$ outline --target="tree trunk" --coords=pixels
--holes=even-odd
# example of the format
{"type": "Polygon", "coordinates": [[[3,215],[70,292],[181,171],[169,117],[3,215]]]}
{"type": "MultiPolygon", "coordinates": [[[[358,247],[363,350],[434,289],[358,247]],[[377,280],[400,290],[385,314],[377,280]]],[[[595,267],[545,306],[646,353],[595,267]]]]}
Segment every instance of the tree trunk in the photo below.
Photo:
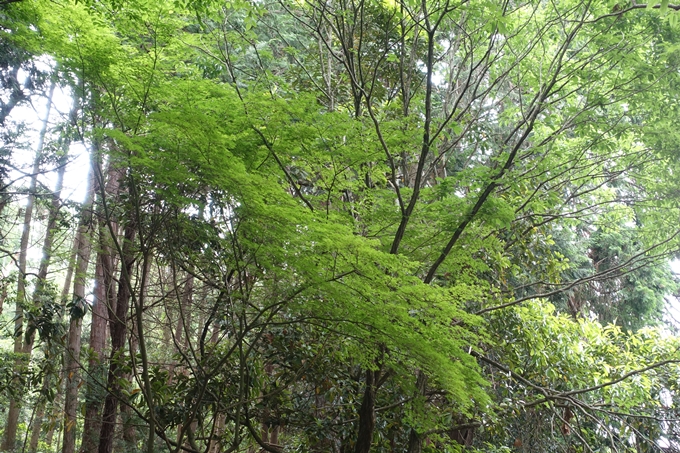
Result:
{"type": "MultiPolygon", "coordinates": [[[[56,430],[61,424],[54,422],[62,417],[63,411],[63,384],[66,379],[63,366],[59,372],[59,377],[55,395],[50,407],[50,424],[45,437],[45,443],[51,447],[56,430]]],[[[78,244],[74,239],[72,250],[69,257],[67,270],[61,294],[62,310],[64,310],[67,303],[74,271],[78,244]]],[[[64,352],[62,359],[63,364],[66,360],[66,352],[64,352]]]]}
{"type": "MultiPolygon", "coordinates": [[[[422,435],[418,433],[416,429],[412,428],[409,434],[409,440],[408,453],[422,453],[423,440],[422,435]]],[[[422,371],[418,371],[417,373],[416,390],[418,393],[417,397],[424,398],[427,382],[427,375],[422,371]]]]}
{"type": "MultiPolygon", "coordinates": [[[[29,443],[29,453],[36,453],[37,451],[39,440],[42,429],[42,424],[45,412],[46,402],[45,398],[41,396],[37,404],[31,427],[31,435],[29,443]]],[[[43,381],[43,392],[48,389],[52,381],[50,374],[45,374],[43,381]]]]}
{"type": "MultiPolygon", "coordinates": [[[[180,284],[177,278],[176,269],[173,273],[173,279],[172,283],[176,291],[178,292],[177,297],[180,299],[179,304],[179,314],[174,333],[174,343],[179,350],[185,351],[189,351],[190,334],[192,311],[190,308],[192,302],[194,287],[194,279],[193,275],[188,275],[181,294],[179,294],[179,290],[180,284]]],[[[168,369],[169,373],[170,384],[173,382],[178,374],[187,374],[185,367],[172,362],[168,369]]],[[[188,441],[183,437],[188,431],[183,429],[184,425],[180,424],[177,428],[177,443],[190,448],[188,441]]],[[[200,320],[198,325],[204,325],[203,320],[200,320]]],[[[191,429],[191,425],[189,425],[189,430],[191,429]]]]}
{"type": "Polygon", "coordinates": [[[208,453],[220,453],[223,448],[223,444],[220,438],[224,434],[226,422],[226,415],[221,413],[216,415],[217,420],[215,422],[215,430],[213,435],[210,441],[208,449],[208,453]]]}
{"type": "MultiPolygon", "coordinates": [[[[49,211],[46,231],[42,251],[42,257],[39,268],[32,300],[32,306],[37,308],[41,303],[41,297],[45,287],[48,271],[53,253],[53,244],[56,231],[56,226],[61,206],[61,193],[68,156],[66,152],[58,160],[59,169],[57,173],[57,180],[55,185],[55,189],[51,197],[51,203],[49,211]]],[[[36,326],[29,321],[22,351],[30,357],[35,337],[36,326]]]]}
{"type": "Polygon", "coordinates": [[[379,371],[366,370],[365,381],[365,390],[361,406],[359,410],[359,429],[355,449],[355,453],[369,453],[371,447],[375,425],[376,378],[379,371]]]}
{"type": "Polygon", "coordinates": [[[130,292],[131,284],[128,280],[131,275],[133,265],[135,260],[133,252],[133,244],[136,234],[136,227],[130,221],[125,228],[122,249],[122,266],[120,274],[115,311],[109,310],[111,345],[111,358],[109,368],[107,384],[108,393],[105,400],[102,418],[102,427],[100,435],[98,453],[111,453],[113,448],[113,438],[115,429],[116,411],[120,395],[119,379],[122,373],[119,361],[122,360],[121,354],[125,345],[126,323],[131,294],[130,292]]]}
{"type": "MultiPolygon", "coordinates": [[[[89,373],[92,385],[88,386],[85,411],[85,419],[81,449],[81,453],[93,453],[97,451],[101,426],[101,419],[102,401],[105,397],[104,391],[106,375],[106,370],[103,362],[104,352],[106,345],[106,331],[109,310],[115,311],[116,295],[114,275],[115,261],[115,255],[112,249],[107,222],[111,222],[112,226],[111,230],[117,233],[118,225],[111,219],[107,219],[106,212],[102,204],[108,200],[116,200],[118,196],[120,175],[113,166],[109,165],[105,185],[99,172],[98,187],[106,186],[101,194],[100,206],[98,210],[99,226],[99,247],[95,277],[94,300],[93,304],[89,343],[91,354],[88,364],[89,373]]],[[[95,162],[96,168],[101,167],[95,162]]]]}
{"type": "MultiPolygon", "coordinates": [[[[68,147],[71,142],[67,142],[63,147],[64,153],[58,161],[58,168],[57,179],[52,197],[42,252],[42,257],[37,277],[36,286],[34,290],[32,302],[33,306],[37,306],[40,304],[41,296],[45,286],[48,270],[53,252],[53,242],[56,229],[57,220],[61,205],[61,193],[68,155],[68,147]]],[[[35,414],[31,428],[31,436],[29,446],[29,451],[33,452],[37,451],[39,436],[42,429],[42,422],[44,415],[46,402],[42,396],[36,406],[35,414]]],[[[29,322],[27,335],[25,339],[24,352],[30,355],[35,337],[35,326],[29,322]]],[[[47,390],[52,380],[52,375],[46,374],[43,379],[43,391],[47,390]]],[[[45,357],[49,359],[49,353],[46,352],[45,357]]]]}
{"type": "Polygon", "coordinates": [[[38,407],[36,408],[36,412],[33,423],[31,427],[31,435],[29,443],[29,453],[36,453],[37,451],[40,436],[42,429],[42,420],[44,416],[45,412],[45,401],[43,400],[38,403],[38,407]]]}
{"type": "MultiPolygon", "coordinates": [[[[142,373],[141,379],[143,392],[149,415],[149,423],[146,447],[147,453],[153,453],[156,436],[156,427],[154,393],[151,381],[151,376],[149,372],[149,361],[146,341],[144,320],[143,316],[147,293],[148,281],[151,270],[151,260],[148,245],[144,241],[140,240],[140,247],[143,251],[142,262],[142,271],[141,278],[139,282],[139,297],[132,297],[135,307],[135,311],[133,319],[134,329],[134,348],[139,347],[139,355],[141,363],[142,373]]],[[[131,340],[131,349],[133,349],[133,343],[131,340]]]]}
{"type": "Polygon", "coordinates": [[[77,249],[74,284],[69,326],[68,341],[65,358],[64,369],[66,384],[64,412],[64,425],[62,453],[75,453],[78,398],[78,390],[80,386],[80,359],[82,320],[86,312],[85,291],[87,279],[87,272],[91,251],[92,207],[95,189],[93,169],[91,164],[88,179],[87,196],[82,210],[76,237],[77,249]]]}
{"type": "MultiPolygon", "coordinates": [[[[120,414],[123,427],[122,435],[126,451],[137,451],[137,437],[136,428],[134,422],[133,413],[128,405],[124,404],[120,404],[120,414]]],[[[134,357],[138,351],[138,333],[134,319],[131,319],[129,328],[130,336],[128,344],[130,358],[134,357]]],[[[134,378],[132,372],[127,372],[123,374],[123,381],[132,381],[134,378]]],[[[139,291],[145,291],[142,287],[139,291]]],[[[134,365],[132,368],[136,368],[134,365]]]]}
{"type": "MultiPolygon", "coordinates": [[[[38,175],[42,156],[55,85],[54,81],[50,87],[47,103],[47,111],[41,128],[31,175],[26,206],[24,212],[24,219],[18,261],[19,266],[18,271],[14,326],[14,353],[18,355],[25,352],[23,341],[23,326],[24,314],[23,305],[26,301],[26,271],[27,255],[38,175]]],[[[22,392],[18,390],[17,395],[10,399],[3,441],[0,451],[11,451],[15,448],[20,410],[20,396],[22,392]]],[[[27,365],[28,358],[15,358],[14,373],[18,376],[22,374],[23,367],[27,365]]],[[[19,388],[21,383],[15,379],[15,385],[19,388]]]]}
{"type": "MultiPolygon", "coordinates": [[[[192,302],[194,282],[194,275],[189,275],[186,280],[181,296],[179,307],[179,314],[174,333],[174,343],[183,351],[189,350],[189,342],[191,319],[192,312],[190,308],[192,302]]],[[[175,376],[177,364],[173,363],[168,368],[169,378],[172,382],[175,376]]],[[[173,282],[175,288],[179,288],[179,283],[175,278],[173,282]]],[[[184,373],[183,369],[179,372],[184,373]]]]}

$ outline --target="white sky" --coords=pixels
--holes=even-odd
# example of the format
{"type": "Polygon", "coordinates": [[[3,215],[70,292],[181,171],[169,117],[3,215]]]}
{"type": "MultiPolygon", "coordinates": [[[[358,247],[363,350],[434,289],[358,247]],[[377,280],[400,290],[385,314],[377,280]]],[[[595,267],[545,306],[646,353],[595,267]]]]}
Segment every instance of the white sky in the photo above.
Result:
{"type": "MultiPolygon", "coordinates": [[[[29,172],[34,159],[38,141],[39,133],[46,111],[47,99],[43,97],[36,97],[31,99],[32,102],[15,107],[8,119],[8,124],[12,122],[23,123],[27,129],[25,135],[30,145],[30,149],[14,151],[12,158],[13,163],[25,171],[29,172]]],[[[89,166],[89,157],[83,144],[79,142],[73,142],[70,147],[70,153],[71,158],[66,171],[62,193],[62,198],[78,202],[84,201],[86,188],[86,182],[89,166]]],[[[48,125],[48,131],[66,119],[72,104],[72,99],[69,92],[58,86],[54,92],[48,125]]],[[[39,180],[50,188],[54,188],[56,181],[56,172],[49,172],[40,176],[39,180]]],[[[14,171],[10,173],[10,179],[21,179],[21,173],[14,171]]],[[[24,184],[28,184],[28,179],[24,178],[24,184]]]]}
{"type": "MultiPolygon", "coordinates": [[[[9,171],[9,180],[16,182],[8,190],[15,191],[20,187],[27,187],[31,179],[26,175],[30,173],[37,150],[39,134],[47,109],[47,96],[34,96],[31,100],[14,108],[6,121],[6,127],[10,128],[19,124],[23,124],[26,130],[18,138],[18,144],[24,144],[25,149],[13,148],[10,162],[18,168],[9,171]]],[[[66,170],[62,191],[61,198],[75,202],[83,202],[85,198],[88,172],[89,172],[89,156],[85,147],[82,142],[74,142],[70,144],[69,154],[70,158],[66,170]]],[[[72,106],[72,99],[68,90],[61,87],[56,87],[53,96],[48,123],[48,131],[46,143],[51,139],[58,139],[56,134],[50,135],[50,131],[65,121],[72,106]]],[[[37,266],[42,256],[42,240],[38,239],[44,232],[44,225],[37,223],[31,235],[31,241],[28,251],[29,266],[37,266]]],[[[38,179],[40,183],[53,190],[56,185],[57,174],[49,164],[40,169],[45,172],[40,175],[38,179]]],[[[0,275],[8,275],[14,268],[13,260],[3,260],[3,267],[0,271],[0,275]]],[[[24,204],[27,197],[19,198],[19,203],[24,204]]],[[[0,146],[7,145],[0,142],[0,146]]]]}

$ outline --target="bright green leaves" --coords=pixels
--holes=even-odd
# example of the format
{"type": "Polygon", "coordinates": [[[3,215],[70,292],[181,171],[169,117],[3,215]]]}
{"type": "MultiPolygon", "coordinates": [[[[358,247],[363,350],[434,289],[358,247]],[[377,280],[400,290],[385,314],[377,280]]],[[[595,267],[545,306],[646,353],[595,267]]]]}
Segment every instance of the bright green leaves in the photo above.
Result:
{"type": "Polygon", "coordinates": [[[44,9],[49,9],[50,13],[45,15],[45,24],[42,28],[46,38],[47,48],[44,50],[56,56],[64,70],[73,71],[78,79],[83,80],[103,79],[105,74],[111,67],[116,65],[124,55],[120,47],[120,41],[109,28],[102,24],[101,18],[93,14],[81,4],[66,3],[44,5],[44,9]]]}
{"type": "MultiPolygon", "coordinates": [[[[208,295],[193,300],[217,340],[194,358],[198,374],[182,380],[179,400],[204,381],[224,390],[225,406],[230,422],[249,413],[254,424],[271,404],[301,418],[321,410],[327,417],[289,431],[304,451],[333,428],[351,450],[365,373],[386,373],[378,398],[386,409],[376,438],[408,428],[442,433],[471,416],[487,417],[496,397],[500,415],[505,399],[546,407],[548,396],[611,382],[672,351],[660,331],[629,332],[654,319],[664,294],[672,285],[666,269],[650,266],[642,250],[669,230],[675,216],[656,234],[651,222],[666,215],[649,206],[675,206],[649,178],[666,181],[665,168],[646,144],[658,143],[642,129],[653,121],[659,136],[673,129],[673,120],[661,121],[673,99],[659,95],[661,108],[644,98],[663,72],[673,73],[674,46],[656,47],[649,42],[655,19],[594,18],[610,12],[611,5],[573,2],[530,2],[516,9],[493,2],[282,2],[276,6],[247,2],[166,2],[158,5],[140,0],[80,21],[80,8],[63,9],[65,62],[77,72],[78,57],[88,61],[81,73],[91,90],[102,147],[125,176],[126,191],[117,210],[137,219],[145,251],[174,273],[187,272],[208,295]],[[587,319],[577,321],[555,313],[554,306],[529,298],[547,292],[561,310],[587,319]],[[428,376],[430,391],[415,395],[414,372],[428,376]],[[255,396],[274,383],[284,389],[268,402],[255,396]],[[625,330],[588,320],[612,308],[602,321],[618,321],[625,330]],[[668,68],[646,70],[660,53],[668,68]],[[494,305],[528,303],[493,312],[494,305]],[[319,409],[309,395],[327,398],[319,409]],[[202,366],[215,368],[208,377],[200,375],[202,366]],[[473,314],[486,309],[488,323],[473,314]],[[249,377],[237,383],[235,368],[249,377]],[[424,79],[430,68],[432,85],[424,79]]],[[[634,373],[628,381],[588,390],[583,399],[627,409],[656,401],[646,396],[662,387],[651,373],[634,373]]],[[[159,400],[167,408],[174,403],[171,390],[158,386],[159,400]]],[[[663,139],[669,163],[677,140],[663,139]]],[[[175,410],[166,423],[178,423],[175,410]]]]}
{"type": "MultiPolygon", "coordinates": [[[[626,333],[614,325],[603,326],[595,321],[570,319],[563,315],[556,315],[552,305],[539,301],[534,301],[521,308],[516,308],[493,317],[491,324],[501,328],[497,343],[506,358],[514,356],[512,370],[537,385],[559,391],[571,391],[578,398],[582,398],[590,404],[601,404],[612,407],[614,411],[626,412],[642,407],[660,405],[659,394],[664,384],[664,374],[672,371],[665,361],[677,360],[677,340],[662,329],[645,328],[634,334],[626,333]]],[[[508,383],[510,391],[520,391],[521,382],[508,383]]]]}
{"type": "Polygon", "coordinates": [[[303,293],[301,297],[308,300],[299,309],[312,315],[332,320],[351,339],[376,346],[371,348],[358,348],[355,358],[370,367],[379,352],[378,344],[386,345],[391,366],[400,367],[410,364],[427,370],[463,405],[470,405],[469,394],[481,404],[486,398],[476,390],[482,383],[474,362],[464,349],[475,336],[467,328],[451,326],[451,320],[456,319],[471,326],[479,322],[461,310],[461,305],[471,297],[480,297],[474,288],[462,286],[448,290],[425,285],[417,279],[409,276],[415,265],[400,258],[376,251],[371,242],[333,226],[334,234],[327,230],[331,225],[321,224],[317,227],[310,225],[304,237],[314,246],[306,253],[295,256],[295,275],[303,282],[316,281],[309,294],[303,293]],[[317,244],[316,237],[322,231],[325,241],[317,244]]]}
{"type": "Polygon", "coordinates": [[[164,95],[139,129],[145,133],[129,136],[116,132],[109,133],[121,149],[117,159],[129,166],[130,178],[139,185],[137,203],[151,214],[177,219],[164,226],[170,231],[188,231],[185,218],[201,212],[196,230],[210,246],[192,243],[174,253],[186,260],[201,250],[218,262],[206,264],[205,272],[218,272],[220,266],[246,269],[259,283],[248,296],[260,304],[273,304],[281,317],[317,319],[348,338],[343,347],[353,351],[354,362],[370,368],[382,347],[389,366],[406,372],[413,367],[425,370],[464,408],[487,404],[483,378],[466,348],[481,338],[471,330],[480,321],[463,310],[464,305],[480,297],[479,286],[460,283],[449,288],[426,285],[416,276],[419,263],[386,253],[379,240],[367,239],[397,217],[393,194],[385,191],[387,166],[374,164],[380,151],[368,129],[360,122],[334,114],[320,115],[315,100],[302,96],[295,99],[273,99],[265,93],[251,92],[240,98],[234,89],[207,81],[189,80],[181,82],[157,83],[153,93],[164,95]],[[313,210],[300,200],[307,199],[313,210]]]}

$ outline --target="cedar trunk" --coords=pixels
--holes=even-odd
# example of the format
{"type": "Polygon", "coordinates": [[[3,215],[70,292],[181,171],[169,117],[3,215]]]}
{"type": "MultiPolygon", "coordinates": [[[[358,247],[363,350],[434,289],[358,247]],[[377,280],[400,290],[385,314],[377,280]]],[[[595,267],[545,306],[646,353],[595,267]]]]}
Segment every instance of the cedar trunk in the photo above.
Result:
{"type": "Polygon", "coordinates": [[[375,416],[376,388],[376,379],[378,372],[376,371],[367,370],[365,377],[365,390],[361,406],[359,410],[359,429],[355,449],[355,453],[369,453],[370,451],[376,421],[375,416]]]}
{"type": "Polygon", "coordinates": [[[136,228],[132,223],[128,223],[125,228],[122,249],[122,266],[119,279],[115,312],[109,309],[111,345],[111,357],[108,374],[107,387],[108,393],[105,400],[104,405],[98,451],[100,453],[111,453],[113,448],[113,441],[118,403],[121,396],[120,392],[119,379],[123,374],[120,366],[121,357],[125,344],[127,326],[126,321],[130,302],[131,292],[130,294],[131,284],[129,280],[135,259],[133,252],[133,244],[136,234],[136,228]]]}
{"type": "MultiPolygon", "coordinates": [[[[40,133],[33,165],[24,216],[22,236],[20,242],[18,274],[14,324],[14,344],[13,353],[18,354],[25,353],[23,341],[23,325],[24,313],[22,304],[26,302],[26,269],[28,245],[31,228],[32,219],[38,175],[43,152],[44,144],[55,86],[52,81],[47,101],[47,109],[40,133]]],[[[15,446],[20,412],[20,400],[22,392],[18,391],[10,400],[2,445],[0,447],[1,451],[13,451],[15,446]]],[[[24,356],[24,360],[17,358],[14,365],[14,373],[18,376],[22,374],[22,368],[27,365],[28,358],[24,356]]],[[[14,383],[16,387],[20,388],[20,382],[15,379],[14,383]]]]}
{"type": "Polygon", "coordinates": [[[71,303],[68,342],[65,356],[64,371],[66,384],[64,410],[64,425],[62,453],[75,453],[78,400],[78,390],[80,386],[80,362],[82,319],[86,312],[85,291],[87,280],[87,272],[91,251],[91,240],[90,235],[92,223],[92,209],[95,187],[93,178],[92,166],[88,178],[87,197],[83,207],[76,237],[77,250],[73,294],[73,299],[71,303]]]}
{"type": "MultiPolygon", "coordinates": [[[[68,154],[65,153],[59,160],[59,167],[55,189],[52,197],[45,238],[44,238],[42,258],[33,295],[32,303],[36,307],[40,302],[40,297],[45,285],[49,266],[53,252],[53,242],[56,229],[57,220],[61,205],[61,199],[60,199],[68,154]]],[[[29,445],[29,451],[33,452],[37,451],[38,442],[45,410],[45,400],[41,397],[37,405],[31,429],[31,437],[29,445]]],[[[34,340],[35,334],[35,326],[29,325],[29,332],[26,337],[24,348],[25,353],[30,354],[34,340]]],[[[47,390],[52,380],[51,375],[45,374],[43,381],[43,391],[47,390]]],[[[49,357],[49,353],[45,352],[45,358],[49,357]]]]}
{"type": "MultiPolygon", "coordinates": [[[[104,189],[100,197],[98,212],[99,224],[99,247],[95,277],[94,300],[92,310],[92,319],[89,342],[91,354],[88,366],[91,384],[87,389],[88,395],[85,408],[85,418],[81,448],[81,453],[93,453],[97,451],[101,429],[103,389],[105,385],[106,371],[103,360],[106,343],[106,333],[109,311],[115,311],[116,299],[116,292],[114,276],[115,262],[115,255],[112,249],[108,223],[112,224],[110,230],[117,234],[118,226],[113,219],[109,219],[104,204],[109,200],[116,200],[118,196],[120,175],[114,166],[109,165],[104,189]]],[[[103,185],[101,173],[97,172],[99,187],[103,185]]],[[[95,168],[101,168],[98,164],[95,168]]]]}

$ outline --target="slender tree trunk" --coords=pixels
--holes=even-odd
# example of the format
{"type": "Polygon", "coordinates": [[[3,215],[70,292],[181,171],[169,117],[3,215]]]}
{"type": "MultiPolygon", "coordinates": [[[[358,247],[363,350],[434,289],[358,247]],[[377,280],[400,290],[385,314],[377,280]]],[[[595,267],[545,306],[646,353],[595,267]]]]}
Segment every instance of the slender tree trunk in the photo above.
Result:
{"type": "MultiPolygon", "coordinates": [[[[24,348],[23,337],[24,312],[23,305],[26,301],[26,273],[28,244],[30,235],[33,210],[37,185],[37,178],[40,168],[40,164],[43,152],[45,137],[47,130],[55,84],[54,81],[50,87],[47,103],[47,111],[42,125],[36,150],[36,154],[33,165],[26,206],[24,212],[24,219],[18,261],[19,266],[18,273],[14,327],[14,353],[18,355],[26,352],[24,348]]],[[[16,443],[18,424],[20,412],[20,396],[14,396],[10,399],[3,441],[0,451],[12,451],[16,443]]],[[[22,370],[30,358],[24,357],[15,359],[14,371],[17,376],[22,374],[22,370]]],[[[19,382],[15,380],[15,384],[19,387],[19,382]]],[[[21,390],[16,395],[21,395],[21,390]]]]}
{"type": "MultiPolygon", "coordinates": [[[[48,218],[47,227],[42,250],[42,257],[37,277],[36,286],[34,290],[32,303],[35,307],[40,304],[41,295],[44,290],[49,266],[53,252],[53,242],[56,231],[56,225],[61,205],[61,193],[68,155],[68,150],[69,142],[63,147],[64,153],[58,161],[58,168],[57,179],[52,197],[48,218]]],[[[31,428],[32,431],[29,446],[29,452],[36,452],[40,433],[42,429],[42,423],[46,404],[45,399],[41,397],[35,409],[35,414],[31,428]]],[[[32,349],[35,336],[35,326],[29,324],[28,331],[25,340],[24,349],[24,353],[29,354],[32,349]]],[[[47,390],[52,380],[52,375],[46,374],[43,379],[43,391],[47,390]]],[[[46,359],[50,356],[46,353],[46,359]]]]}
{"type": "MultiPolygon", "coordinates": [[[[125,404],[120,404],[120,414],[123,425],[122,435],[126,451],[136,451],[137,441],[137,437],[136,428],[134,424],[133,414],[129,406],[125,404]]],[[[138,353],[138,331],[133,317],[130,321],[129,332],[131,333],[128,344],[130,358],[138,353]]],[[[134,378],[132,372],[127,372],[123,374],[123,381],[132,381],[134,378]]],[[[139,291],[145,291],[142,287],[139,291]]]]}
{"type": "MultiPolygon", "coordinates": [[[[261,423],[261,437],[264,443],[268,443],[273,446],[278,446],[278,439],[280,432],[280,422],[276,416],[272,414],[272,408],[267,406],[263,410],[263,415],[261,423]]],[[[266,363],[264,367],[264,371],[267,377],[271,379],[274,371],[273,363],[266,363]]],[[[265,386],[262,390],[263,395],[267,393],[270,389],[265,386]]],[[[216,325],[215,333],[220,332],[216,325]]]]}
{"type": "MultiPolygon", "coordinates": [[[[75,453],[78,397],[78,389],[80,385],[79,360],[81,345],[82,317],[84,313],[79,312],[79,309],[75,308],[72,313],[69,325],[68,342],[66,359],[64,368],[66,381],[65,401],[64,410],[64,425],[62,453],[75,453]]],[[[74,305],[78,306],[84,302],[78,297],[84,297],[77,295],[80,290],[81,285],[78,281],[80,277],[76,276],[74,287],[74,305]]],[[[81,237],[79,243],[86,242],[81,237]]],[[[81,244],[79,248],[85,247],[81,244]]]]}
{"type": "MultiPolygon", "coordinates": [[[[187,351],[189,347],[189,341],[191,318],[192,312],[190,308],[192,302],[194,282],[194,277],[190,274],[187,279],[180,297],[179,310],[179,314],[175,328],[173,341],[182,351],[187,351]]],[[[175,378],[177,363],[172,363],[168,369],[171,382],[175,378]]],[[[175,276],[173,283],[177,291],[180,285],[175,276]]]]}
{"type": "MultiPolygon", "coordinates": [[[[57,160],[57,178],[54,191],[52,195],[42,252],[42,256],[32,300],[33,306],[38,306],[47,281],[47,275],[53,253],[53,243],[57,228],[57,222],[61,206],[61,193],[68,160],[71,141],[69,137],[61,136],[61,147],[62,153],[57,160]]],[[[31,436],[28,450],[32,453],[37,451],[40,436],[47,402],[42,396],[37,404],[31,428],[31,436]]],[[[25,353],[30,355],[35,337],[35,326],[29,324],[28,328],[30,333],[26,335],[24,347],[25,353]]],[[[72,259],[69,265],[61,299],[63,304],[69,291],[74,267],[72,259]]],[[[53,375],[45,374],[43,381],[43,394],[47,391],[54,381],[53,375]]],[[[77,103],[74,99],[74,105],[71,112],[71,117],[76,113],[77,103]]],[[[46,346],[45,358],[49,360],[51,351],[46,346]]],[[[74,243],[74,260],[77,251],[74,243]]]]}
{"type": "Polygon", "coordinates": [[[226,418],[225,414],[220,413],[216,415],[217,419],[215,423],[216,423],[214,435],[212,437],[208,449],[208,453],[221,453],[223,444],[220,438],[223,434],[225,430],[226,418]]]}
{"type": "Polygon", "coordinates": [[[359,410],[359,429],[355,449],[355,453],[369,453],[371,447],[375,425],[376,378],[378,371],[367,370],[365,376],[365,390],[361,406],[359,410]]]}
{"type": "MultiPolygon", "coordinates": [[[[45,444],[51,447],[54,437],[55,432],[57,431],[57,426],[62,426],[57,423],[51,423],[45,437],[45,444]]],[[[53,409],[52,413],[55,417],[62,412],[60,411],[62,410],[57,411],[53,409]]]]}
{"type": "MultiPolygon", "coordinates": [[[[59,168],[54,191],[51,198],[51,203],[49,211],[46,231],[42,251],[42,256],[36,281],[36,285],[33,293],[32,304],[35,307],[41,303],[41,297],[45,287],[49,267],[53,253],[53,244],[56,231],[56,226],[61,206],[61,193],[68,155],[69,154],[65,153],[58,161],[59,168]]],[[[23,348],[23,352],[30,356],[35,337],[35,331],[36,327],[29,322],[26,333],[23,348]]]]}
{"type": "Polygon", "coordinates": [[[140,282],[140,294],[138,298],[133,298],[135,305],[135,317],[137,332],[137,337],[142,369],[142,387],[149,415],[149,423],[146,447],[147,453],[154,453],[154,445],[156,437],[155,428],[156,430],[154,391],[151,382],[148,351],[146,345],[145,328],[143,320],[144,309],[146,302],[146,289],[148,282],[150,267],[150,250],[144,242],[140,240],[143,253],[143,269],[140,282]]]}
{"type": "Polygon", "coordinates": [[[106,212],[102,203],[117,199],[119,188],[119,175],[114,166],[109,165],[105,184],[99,172],[98,183],[100,187],[104,185],[104,191],[101,193],[98,212],[99,224],[99,247],[95,277],[94,300],[89,343],[91,354],[88,366],[91,384],[87,389],[88,395],[86,402],[81,453],[93,453],[97,451],[101,429],[101,419],[102,401],[105,397],[105,389],[106,371],[103,361],[106,344],[106,331],[109,311],[115,311],[116,295],[114,274],[115,262],[115,256],[111,244],[110,235],[107,222],[111,222],[112,226],[111,230],[117,233],[118,226],[113,219],[107,219],[106,212]]]}
{"type": "MultiPolygon", "coordinates": [[[[103,256],[101,250],[98,254],[95,275],[94,302],[92,309],[92,321],[90,327],[90,335],[89,342],[90,354],[88,365],[89,384],[86,390],[85,416],[80,453],[93,453],[97,451],[98,439],[101,428],[101,412],[102,402],[105,396],[106,375],[103,360],[103,356],[106,344],[107,307],[113,286],[113,275],[105,276],[111,270],[109,264],[104,263],[111,260],[109,256],[103,256]]],[[[115,289],[112,296],[115,297],[115,289]]]]}
{"type": "MultiPolygon", "coordinates": [[[[31,426],[31,435],[28,449],[29,453],[36,453],[42,428],[42,422],[44,417],[46,404],[45,398],[41,396],[35,409],[35,412],[31,426]]],[[[47,373],[43,379],[43,384],[42,389],[44,393],[47,390],[52,381],[51,376],[47,373]]]]}
{"type": "MultiPolygon", "coordinates": [[[[192,310],[191,312],[190,308],[193,293],[194,277],[190,275],[187,279],[180,297],[179,310],[179,315],[175,329],[174,336],[174,342],[179,349],[187,352],[189,348],[189,340],[192,310]]],[[[169,368],[169,376],[170,382],[173,382],[178,374],[186,374],[186,369],[182,366],[178,367],[177,363],[172,363],[169,368]]],[[[182,443],[183,424],[177,426],[177,442],[182,443]]],[[[180,284],[177,280],[177,276],[175,272],[173,275],[173,284],[177,290],[180,284]]],[[[184,440],[184,447],[189,447],[188,441],[184,440]]],[[[203,325],[202,320],[197,325],[203,325]]]]}
{"type": "Polygon", "coordinates": [[[78,398],[78,390],[80,386],[80,361],[82,320],[86,312],[85,293],[87,278],[87,273],[91,252],[92,208],[95,189],[93,165],[91,164],[88,179],[87,195],[82,211],[76,238],[77,248],[73,294],[67,346],[64,368],[66,384],[64,412],[64,425],[62,453],[75,453],[78,398]]]}
{"type": "MultiPolygon", "coordinates": [[[[54,435],[60,425],[54,421],[62,418],[63,410],[63,384],[56,385],[56,393],[50,407],[50,424],[45,437],[45,442],[48,446],[52,445],[54,435]]],[[[77,241],[74,240],[72,250],[69,257],[67,270],[61,294],[62,310],[65,308],[71,288],[77,253],[77,241]]],[[[59,373],[58,383],[64,383],[64,368],[62,367],[59,373]]],[[[66,360],[66,352],[64,352],[62,359],[63,364],[66,360]]]]}
{"type": "Polygon", "coordinates": [[[120,387],[118,382],[122,372],[119,361],[122,360],[121,354],[125,345],[126,321],[129,307],[131,282],[129,282],[135,258],[133,252],[133,244],[136,234],[136,227],[130,221],[125,228],[122,249],[122,264],[118,287],[115,312],[109,312],[111,341],[111,358],[109,368],[107,384],[108,393],[105,400],[102,418],[102,427],[100,435],[98,453],[111,453],[113,448],[113,441],[115,426],[117,405],[120,398],[120,387]]]}

